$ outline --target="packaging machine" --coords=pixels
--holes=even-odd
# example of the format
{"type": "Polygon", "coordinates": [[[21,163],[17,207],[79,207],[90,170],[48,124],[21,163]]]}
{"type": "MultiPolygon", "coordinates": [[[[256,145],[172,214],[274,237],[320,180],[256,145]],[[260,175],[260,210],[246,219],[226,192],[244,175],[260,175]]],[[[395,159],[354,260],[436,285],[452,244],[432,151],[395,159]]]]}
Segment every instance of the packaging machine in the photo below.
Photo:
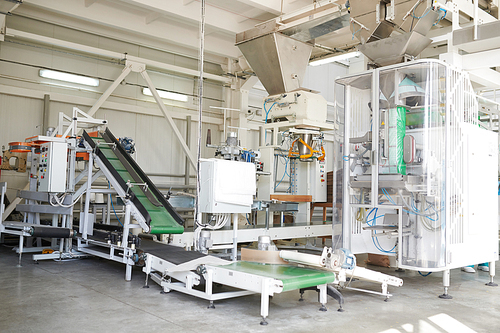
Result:
{"type": "Polygon", "coordinates": [[[339,88],[344,91],[344,109],[340,113],[344,124],[342,157],[344,161],[340,170],[343,174],[342,179],[337,178],[342,198],[342,232],[334,236],[343,247],[351,249],[354,253],[375,253],[396,256],[398,267],[417,271],[432,272],[443,271],[444,294],[440,296],[448,299],[449,269],[486,262],[490,263],[490,285],[494,285],[493,280],[495,263],[498,259],[498,204],[497,200],[498,154],[498,134],[481,127],[478,118],[478,103],[467,74],[445,63],[434,60],[417,60],[338,79],[339,88]]]}

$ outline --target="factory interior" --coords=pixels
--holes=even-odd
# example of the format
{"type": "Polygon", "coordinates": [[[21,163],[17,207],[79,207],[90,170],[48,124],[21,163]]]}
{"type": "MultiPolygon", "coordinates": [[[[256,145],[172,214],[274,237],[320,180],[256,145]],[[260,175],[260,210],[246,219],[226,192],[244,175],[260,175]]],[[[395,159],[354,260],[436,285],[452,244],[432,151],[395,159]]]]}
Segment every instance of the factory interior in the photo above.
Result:
{"type": "Polygon", "coordinates": [[[0,319],[0,332],[356,332],[397,333],[500,332],[500,290],[498,286],[500,173],[500,41],[499,0],[0,0],[0,319]]]}

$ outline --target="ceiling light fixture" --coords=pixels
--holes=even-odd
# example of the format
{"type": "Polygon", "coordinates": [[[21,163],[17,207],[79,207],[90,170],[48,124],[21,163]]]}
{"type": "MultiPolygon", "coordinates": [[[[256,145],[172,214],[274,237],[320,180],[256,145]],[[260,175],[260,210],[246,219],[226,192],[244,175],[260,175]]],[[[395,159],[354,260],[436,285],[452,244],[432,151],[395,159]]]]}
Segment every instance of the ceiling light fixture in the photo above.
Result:
{"type": "Polygon", "coordinates": [[[361,52],[357,51],[353,52],[351,52],[345,53],[331,57],[318,60],[310,62],[309,65],[314,66],[316,66],[334,62],[338,62],[347,60],[355,57],[359,57],[361,54],[361,52]]]}
{"type": "Polygon", "coordinates": [[[99,86],[99,79],[92,78],[84,76],[72,74],[67,73],[53,70],[42,69],[39,71],[39,75],[44,78],[52,79],[57,80],[69,82],[96,87],[99,86]]]}
{"type": "MultiPolygon", "coordinates": [[[[164,99],[174,100],[183,102],[187,102],[188,100],[188,96],[183,94],[175,93],[157,89],[157,91],[160,97],[164,99]]],[[[148,88],[143,88],[142,93],[147,96],[153,96],[151,90],[148,88]]]]}

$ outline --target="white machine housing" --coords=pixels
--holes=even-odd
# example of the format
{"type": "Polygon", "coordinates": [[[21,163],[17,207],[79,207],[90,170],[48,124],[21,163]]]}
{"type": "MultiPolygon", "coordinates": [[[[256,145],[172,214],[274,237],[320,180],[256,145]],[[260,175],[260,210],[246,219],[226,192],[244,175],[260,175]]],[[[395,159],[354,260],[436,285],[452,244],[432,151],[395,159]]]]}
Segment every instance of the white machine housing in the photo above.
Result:
{"type": "Polygon", "coordinates": [[[40,150],[39,175],[39,191],[42,192],[58,193],[66,191],[66,179],[67,157],[67,151],[68,147],[65,142],[49,142],[41,145],[40,150]]]}
{"type": "Polygon", "coordinates": [[[308,194],[312,196],[312,202],[327,202],[327,178],[326,173],[327,163],[326,159],[321,161],[317,160],[310,162],[302,162],[297,159],[293,159],[291,162],[291,175],[292,179],[291,190],[291,194],[299,195],[304,194],[308,194]]]}
{"type": "Polygon", "coordinates": [[[285,119],[292,122],[299,122],[302,120],[307,120],[315,122],[324,123],[327,118],[327,101],[319,94],[303,90],[298,90],[292,92],[270,96],[265,99],[266,110],[268,110],[267,115],[265,110],[263,113],[263,120],[266,120],[266,116],[268,122],[273,122],[277,119],[287,118],[285,119]]]}
{"type": "Polygon", "coordinates": [[[343,86],[345,108],[342,113],[344,125],[343,149],[337,158],[343,158],[343,165],[335,171],[338,176],[334,188],[343,189],[333,193],[342,196],[342,230],[334,233],[334,241],[356,253],[371,253],[396,256],[399,268],[430,272],[442,271],[474,264],[498,261],[498,134],[488,130],[481,124],[478,102],[467,73],[435,60],[417,60],[338,79],[337,83],[343,86]]]}
{"type": "Polygon", "coordinates": [[[256,192],[256,174],[255,165],[252,163],[226,160],[213,158],[215,159],[202,159],[200,165],[201,172],[200,207],[202,213],[209,213],[214,214],[219,213],[250,213],[254,195],[256,192]]]}

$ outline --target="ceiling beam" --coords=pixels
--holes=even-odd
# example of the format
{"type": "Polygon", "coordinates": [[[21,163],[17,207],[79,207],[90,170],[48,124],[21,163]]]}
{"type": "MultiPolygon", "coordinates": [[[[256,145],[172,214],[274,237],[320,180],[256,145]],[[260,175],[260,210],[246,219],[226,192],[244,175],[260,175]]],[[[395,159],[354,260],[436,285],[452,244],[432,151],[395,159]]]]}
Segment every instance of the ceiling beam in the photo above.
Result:
{"type": "Polygon", "coordinates": [[[147,25],[152,23],[153,22],[157,20],[161,17],[161,14],[156,12],[154,12],[149,14],[148,14],[145,19],[145,21],[147,25]]]}
{"type": "Polygon", "coordinates": [[[491,68],[500,66],[500,49],[491,50],[464,55],[462,57],[462,65],[465,70],[473,70],[485,68],[491,68]]]}
{"type": "Polygon", "coordinates": [[[89,7],[97,1],[98,0],[85,0],[85,7],[89,7]]]}
{"type": "MultiPolygon", "coordinates": [[[[86,23],[85,31],[112,38],[109,30],[98,28],[102,26],[114,28],[118,31],[124,31],[124,35],[143,35],[176,45],[180,45],[196,51],[199,47],[198,36],[199,32],[196,24],[186,24],[173,20],[158,19],[146,25],[144,10],[126,10],[120,7],[114,8],[108,3],[97,2],[86,8],[83,1],[77,0],[54,1],[50,0],[25,0],[23,6],[19,7],[17,12],[21,15],[44,21],[44,13],[53,13],[50,23],[59,24],[72,28],[74,24],[59,23],[60,19],[64,22],[65,17],[77,18],[86,23]]],[[[205,51],[218,56],[236,58],[242,54],[234,45],[234,36],[217,33],[206,37],[205,44],[205,51]]],[[[179,1],[168,2],[169,6],[179,1]]],[[[191,11],[183,9],[186,13],[191,11]]],[[[219,16],[217,21],[226,21],[220,20],[219,16]]]]}
{"type": "Polygon", "coordinates": [[[238,2],[243,3],[248,5],[265,11],[271,13],[275,15],[281,15],[281,0],[237,0],[238,2]]]}
{"type": "Polygon", "coordinates": [[[500,88],[500,73],[492,69],[484,68],[485,69],[480,69],[469,71],[471,81],[490,89],[496,89],[500,88]]]}
{"type": "MultiPolygon", "coordinates": [[[[114,59],[123,59],[126,57],[128,60],[144,64],[149,67],[166,70],[166,71],[184,74],[195,77],[199,76],[199,72],[196,70],[152,60],[133,56],[122,53],[107,50],[53,38],[7,28],[7,35],[19,39],[23,39],[33,41],[40,43],[82,52],[114,59]]],[[[230,83],[231,79],[229,78],[204,72],[204,78],[225,83],[230,83]]]]}
{"type": "MultiPolygon", "coordinates": [[[[153,0],[123,0],[121,1],[144,9],[163,13],[167,15],[179,17],[196,24],[200,23],[201,13],[200,3],[198,1],[188,2],[175,1],[153,0]]],[[[207,26],[211,26],[220,30],[234,34],[248,29],[253,27],[256,22],[247,22],[237,23],[241,15],[207,4],[206,9],[205,21],[207,26]]]]}

